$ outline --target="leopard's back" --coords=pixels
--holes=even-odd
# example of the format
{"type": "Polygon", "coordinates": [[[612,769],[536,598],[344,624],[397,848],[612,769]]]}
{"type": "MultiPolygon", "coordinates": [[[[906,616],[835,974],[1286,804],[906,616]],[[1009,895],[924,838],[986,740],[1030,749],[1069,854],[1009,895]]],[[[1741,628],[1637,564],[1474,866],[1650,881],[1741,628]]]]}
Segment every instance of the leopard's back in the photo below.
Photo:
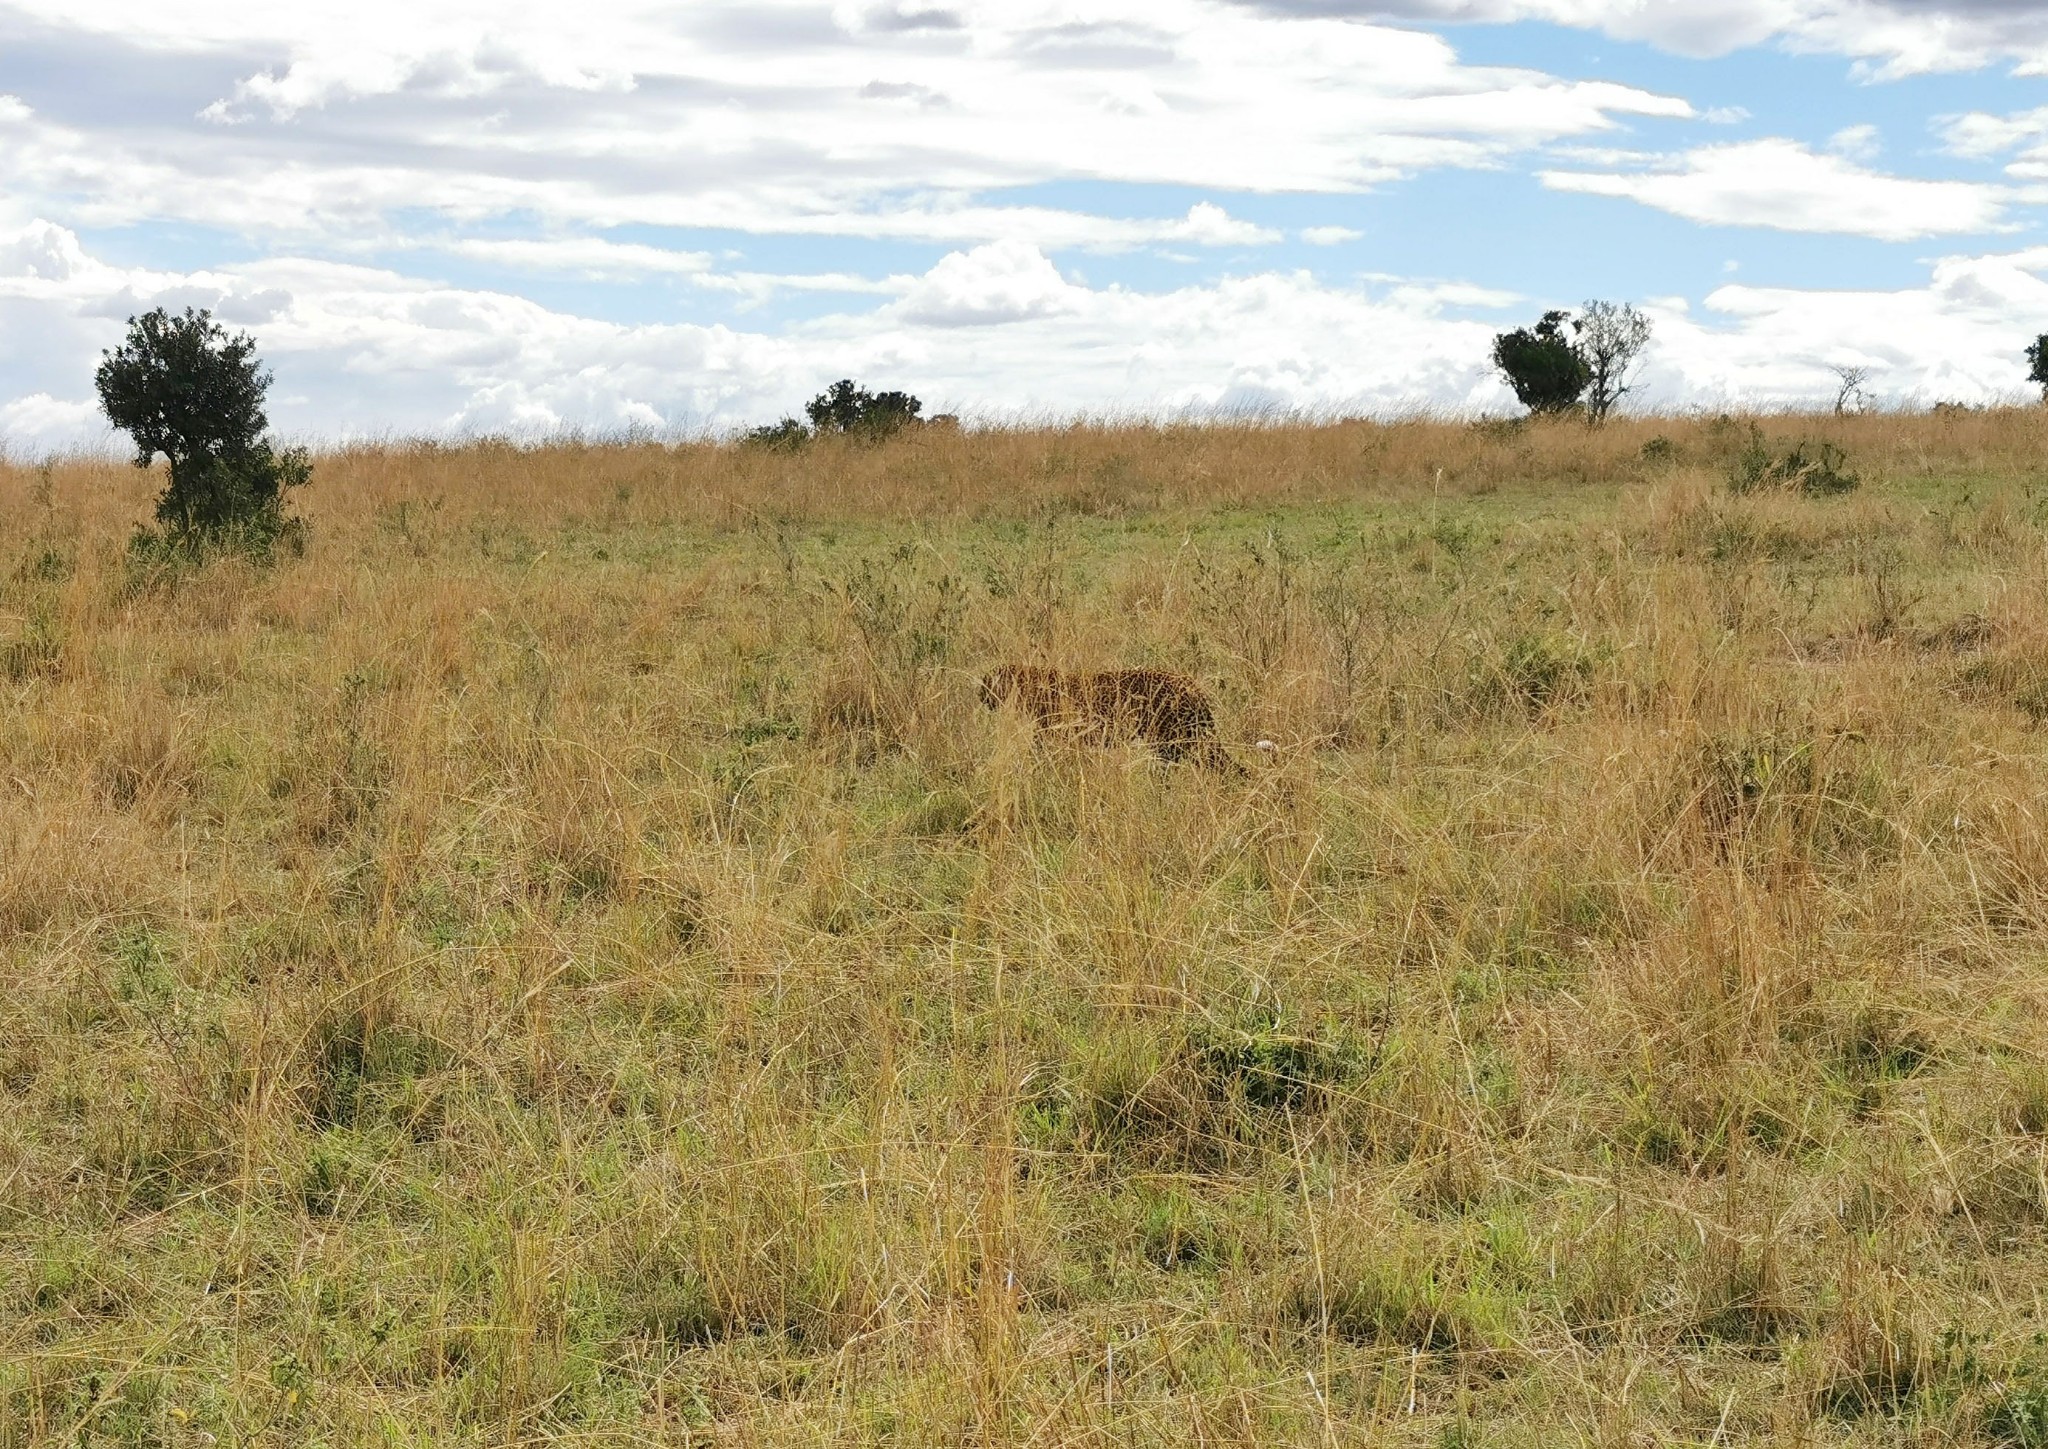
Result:
{"type": "Polygon", "coordinates": [[[1082,691],[1090,702],[1090,713],[1115,734],[1137,738],[1155,746],[1171,760],[1196,743],[1215,737],[1214,713],[1207,694],[1193,679],[1175,672],[1144,668],[1101,671],[1082,676],[1082,691]]]}
{"type": "Polygon", "coordinates": [[[1147,667],[1070,673],[1039,666],[1009,664],[991,671],[982,681],[983,700],[993,708],[1009,704],[1030,715],[1039,726],[1064,726],[1099,743],[1130,739],[1148,744],[1170,762],[1195,754],[1218,765],[1228,763],[1215,741],[1215,715],[1209,696],[1197,682],[1184,674],[1147,667]]]}

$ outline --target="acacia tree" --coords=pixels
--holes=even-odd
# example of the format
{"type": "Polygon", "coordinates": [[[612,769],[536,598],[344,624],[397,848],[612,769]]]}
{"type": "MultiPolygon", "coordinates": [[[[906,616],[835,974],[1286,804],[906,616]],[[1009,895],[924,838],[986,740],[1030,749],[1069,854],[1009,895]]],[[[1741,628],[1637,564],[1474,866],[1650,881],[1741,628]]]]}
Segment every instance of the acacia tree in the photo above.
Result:
{"type": "Polygon", "coordinates": [[[1535,415],[1561,414],[1576,408],[1592,377],[1586,362],[1563,332],[1570,318],[1566,311],[1554,310],[1546,313],[1533,329],[1523,328],[1496,336],[1492,355],[1495,365],[1520,402],[1535,415]]]}
{"type": "Polygon", "coordinates": [[[1630,305],[1590,300],[1574,323],[1574,348],[1589,374],[1585,402],[1589,421],[1596,423],[1604,420],[1631,389],[1630,372],[1653,334],[1649,318],[1630,305]]]}
{"type": "Polygon", "coordinates": [[[2029,380],[2042,387],[2044,401],[2048,401],[2048,334],[2043,334],[2027,348],[2026,354],[2030,364],[2029,380]]]}
{"type": "Polygon", "coordinates": [[[1832,367],[1839,384],[1834,406],[1836,416],[1846,415],[1852,404],[1860,404],[1867,398],[1863,386],[1870,376],[1870,368],[1859,365],[1837,364],[1832,367]]]}
{"type": "Polygon", "coordinates": [[[156,517],[175,540],[191,543],[233,535],[259,546],[273,544],[288,525],[282,508],[285,492],[310,480],[311,467],[303,449],[275,450],[263,436],[268,423],[263,403],[271,378],[254,357],[254,340],[246,333],[230,335],[206,311],[187,308],[181,317],[159,308],[131,321],[124,344],[104,354],[94,378],[103,409],[112,425],[130,434],[136,448],[135,467],[147,469],[161,453],[169,464],[169,482],[157,500],[156,517]]]}

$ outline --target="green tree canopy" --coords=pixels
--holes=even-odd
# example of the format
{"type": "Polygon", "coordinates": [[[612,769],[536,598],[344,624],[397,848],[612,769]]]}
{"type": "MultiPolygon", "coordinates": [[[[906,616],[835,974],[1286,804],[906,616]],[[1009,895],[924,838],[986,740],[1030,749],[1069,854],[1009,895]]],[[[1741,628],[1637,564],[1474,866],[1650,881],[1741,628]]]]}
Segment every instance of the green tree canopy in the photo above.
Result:
{"type": "Polygon", "coordinates": [[[901,391],[874,393],[850,380],[840,380],[806,405],[806,413],[815,429],[821,434],[831,432],[879,437],[888,435],[915,421],[922,408],[921,400],[901,391]]]}
{"type": "Polygon", "coordinates": [[[1570,318],[1566,311],[1554,310],[1546,313],[1536,326],[1498,335],[1494,342],[1493,361],[1522,404],[1535,414],[1560,414],[1576,408],[1593,378],[1590,367],[1563,332],[1570,318]]]}
{"type": "Polygon", "coordinates": [[[149,468],[159,454],[168,461],[170,478],[156,508],[158,520],[175,536],[189,540],[240,531],[272,542],[284,525],[282,502],[285,491],[309,481],[311,469],[303,450],[275,451],[263,435],[268,423],[263,402],[272,377],[256,361],[254,340],[246,333],[231,335],[206,311],[187,308],[181,316],[159,308],[131,321],[123,345],[105,353],[94,377],[103,410],[112,424],[131,435],[137,468],[149,468]]]}

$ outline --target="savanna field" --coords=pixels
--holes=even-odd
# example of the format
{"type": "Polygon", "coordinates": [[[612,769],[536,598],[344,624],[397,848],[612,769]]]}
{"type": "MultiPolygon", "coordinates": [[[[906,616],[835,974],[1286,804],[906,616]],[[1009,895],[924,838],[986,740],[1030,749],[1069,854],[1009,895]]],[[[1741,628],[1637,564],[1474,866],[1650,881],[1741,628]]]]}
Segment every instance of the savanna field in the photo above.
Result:
{"type": "Polygon", "coordinates": [[[126,550],[158,483],[115,459],[0,470],[0,1445],[164,1445],[2048,1445],[2048,410],[1852,417],[911,432],[879,444],[362,447],[317,458],[303,551],[192,564],[126,550]],[[979,699],[977,677],[1005,662],[1182,670],[1209,690],[1236,773],[1049,737],[979,699]]]}

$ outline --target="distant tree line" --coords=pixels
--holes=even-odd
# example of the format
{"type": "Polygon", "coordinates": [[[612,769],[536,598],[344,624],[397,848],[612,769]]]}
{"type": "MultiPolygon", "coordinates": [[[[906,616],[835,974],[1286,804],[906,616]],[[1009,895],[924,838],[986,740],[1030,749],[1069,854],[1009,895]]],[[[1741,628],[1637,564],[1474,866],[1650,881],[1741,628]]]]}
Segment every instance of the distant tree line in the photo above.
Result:
{"type": "MultiPolygon", "coordinates": [[[[804,409],[809,424],[788,415],[776,423],[756,428],[745,435],[747,443],[776,448],[799,448],[816,437],[837,436],[876,442],[908,428],[927,424],[920,416],[924,405],[918,398],[900,390],[874,392],[848,378],[835,383],[811,400],[804,409]]],[[[950,424],[958,421],[949,414],[928,420],[930,424],[950,424]]]]}

